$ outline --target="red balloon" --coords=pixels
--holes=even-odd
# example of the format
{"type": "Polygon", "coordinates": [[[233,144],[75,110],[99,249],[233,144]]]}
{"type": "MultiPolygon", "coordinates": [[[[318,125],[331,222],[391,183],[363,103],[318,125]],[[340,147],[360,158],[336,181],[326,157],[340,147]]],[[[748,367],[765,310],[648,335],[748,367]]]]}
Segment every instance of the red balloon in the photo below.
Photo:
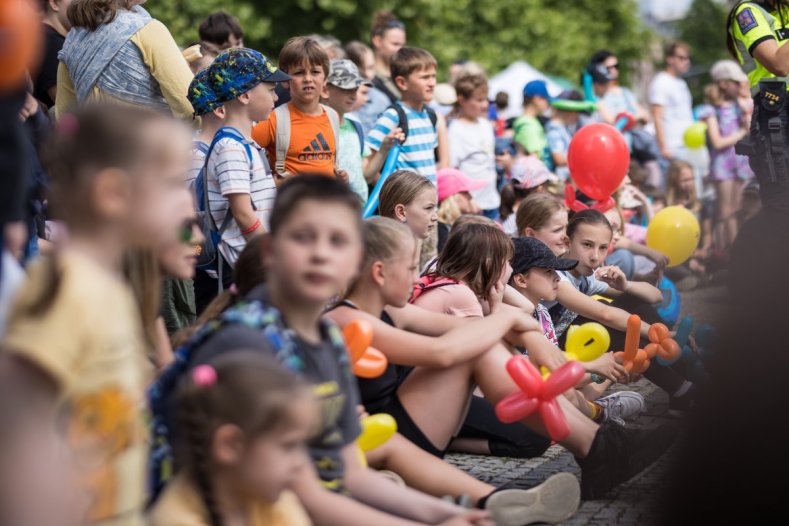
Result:
{"type": "Polygon", "coordinates": [[[611,125],[602,123],[594,123],[582,127],[574,136],[569,146],[568,155],[568,165],[572,178],[576,185],[584,194],[598,201],[607,200],[620,185],[629,170],[630,157],[627,145],[621,133],[611,125]]]}
{"type": "Polygon", "coordinates": [[[540,402],[537,398],[529,397],[521,392],[516,392],[509,395],[503,399],[496,405],[495,410],[498,419],[504,423],[514,423],[532,414],[537,408],[540,402]]]}
{"type": "Polygon", "coordinates": [[[554,399],[549,401],[545,401],[540,404],[539,409],[540,415],[551,438],[555,441],[559,441],[565,439],[570,433],[570,429],[565,417],[557,401],[554,399]]]}

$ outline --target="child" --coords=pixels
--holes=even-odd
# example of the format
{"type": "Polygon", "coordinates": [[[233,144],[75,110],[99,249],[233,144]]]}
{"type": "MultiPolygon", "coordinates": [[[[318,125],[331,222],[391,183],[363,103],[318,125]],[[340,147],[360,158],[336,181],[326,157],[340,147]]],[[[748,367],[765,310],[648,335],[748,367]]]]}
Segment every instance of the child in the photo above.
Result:
{"type": "MultiPolygon", "coordinates": [[[[557,346],[558,341],[549,312],[541,302],[556,301],[560,279],[558,271],[571,271],[579,262],[575,260],[557,258],[546,245],[534,238],[522,237],[513,240],[514,254],[512,262],[513,272],[510,282],[517,290],[536,305],[535,318],[539,321],[546,338],[557,346]]],[[[598,391],[590,386],[582,391],[588,400],[581,399],[588,407],[581,410],[595,421],[607,421],[611,420],[624,425],[624,420],[640,414],[646,408],[643,396],[636,392],[621,391],[593,401],[598,395],[598,391]]],[[[601,373],[604,377],[625,380],[627,375],[625,369],[614,361],[611,353],[607,353],[600,358],[584,365],[587,370],[601,373]]],[[[611,382],[607,379],[599,386],[600,392],[605,389],[611,382]]]]}
{"type": "MultiPolygon", "coordinates": [[[[379,196],[379,211],[381,216],[393,218],[406,224],[420,243],[424,243],[435,231],[438,218],[436,186],[427,178],[407,170],[399,170],[388,177],[381,188],[379,196]]],[[[420,252],[420,268],[423,268],[430,258],[420,252]]],[[[435,232],[436,241],[439,237],[435,232]]]]}
{"type": "Polygon", "coordinates": [[[500,220],[505,233],[512,236],[517,236],[516,214],[522,202],[531,194],[546,192],[547,183],[558,181],[557,177],[549,171],[547,167],[537,157],[530,155],[520,155],[513,161],[509,171],[509,181],[501,190],[500,220]]]}
{"type": "Polygon", "coordinates": [[[268,120],[260,119],[252,133],[255,140],[266,151],[270,162],[274,168],[277,184],[281,184],[286,177],[305,172],[318,173],[339,178],[348,183],[348,173],[337,169],[337,145],[339,141],[339,117],[336,111],[320,103],[330,71],[329,57],[324,49],[313,39],[306,37],[294,37],[287,42],[280,52],[279,64],[283,71],[290,75],[288,84],[291,98],[287,104],[278,107],[268,120]]]}
{"type": "Polygon", "coordinates": [[[286,81],[290,78],[271,64],[267,58],[256,51],[245,48],[232,48],[222,53],[210,67],[208,72],[211,88],[216,96],[216,103],[224,105],[225,115],[223,126],[214,136],[205,161],[204,180],[195,183],[201,185],[207,195],[208,210],[221,240],[217,249],[217,280],[207,273],[197,274],[195,281],[195,294],[199,312],[220,291],[231,284],[232,269],[247,240],[267,230],[268,216],[277,191],[271,173],[256,149],[249,135],[253,122],[267,120],[276,100],[274,90],[277,82],[286,81]]]}
{"type": "MultiPolygon", "coordinates": [[[[435,272],[427,277],[428,285],[442,280],[451,282],[423,290],[413,304],[435,312],[441,312],[460,317],[481,317],[499,308],[503,292],[512,272],[509,262],[513,248],[510,240],[497,226],[468,222],[453,230],[439,258],[435,272]]],[[[593,498],[608,491],[625,472],[637,468],[638,463],[621,456],[618,460],[597,458],[577,459],[583,470],[582,481],[582,498],[593,498]]],[[[606,423],[599,427],[582,413],[565,396],[557,399],[570,426],[571,433],[561,444],[579,456],[583,456],[585,440],[623,430],[620,426],[606,423]]],[[[525,343],[532,360],[553,370],[563,364],[563,358],[555,347],[533,345],[539,341],[547,342],[543,337],[539,340],[525,343]]],[[[506,390],[506,376],[492,379],[487,374],[474,376],[489,403],[494,405],[506,390]]],[[[641,439],[634,437],[622,440],[620,448],[639,447],[645,455],[658,454],[665,445],[654,443],[635,446],[641,439]]],[[[500,353],[493,348],[485,358],[485,362],[498,364],[487,373],[494,375],[509,357],[509,352],[500,353]]],[[[477,416],[472,412],[466,420],[483,432],[488,421],[483,408],[477,416]]],[[[522,421],[530,427],[540,422],[530,417],[522,421]]]]}
{"type": "Polygon", "coordinates": [[[360,525],[374,524],[387,525],[412,524],[376,509],[391,510],[420,523],[474,524],[486,518],[487,512],[465,510],[459,507],[392,484],[389,480],[361,466],[355,441],[360,431],[356,409],[358,397],[342,337],[334,325],[320,319],[326,304],[349,285],[361,265],[360,201],[343,183],[318,175],[303,175],[283,183],[271,215],[270,237],[263,254],[268,273],[268,285],[256,288],[245,299],[223,313],[218,322],[209,324],[179,352],[180,360],[164,374],[154,391],[153,410],[160,415],[170,402],[173,382],[188,368],[193,370],[217,356],[241,349],[252,349],[273,354],[285,366],[310,382],[322,408],[320,426],[309,444],[314,467],[305,466],[290,485],[313,519],[335,524],[360,525]]]}
{"type": "Polygon", "coordinates": [[[150,513],[150,526],[169,526],[175,524],[230,524],[232,518],[245,525],[262,524],[270,526],[309,526],[311,522],[297,497],[287,489],[308,462],[304,446],[318,417],[311,394],[291,373],[282,369],[274,360],[255,352],[230,353],[195,368],[182,381],[175,398],[180,411],[175,452],[181,471],[169,485],[150,513]]]}
{"type": "Polygon", "coordinates": [[[481,210],[473,198],[471,192],[484,186],[484,182],[469,178],[459,170],[450,168],[439,170],[437,174],[439,207],[438,212],[438,251],[442,249],[449,234],[450,229],[457,219],[466,214],[479,214],[481,210]]]}
{"type": "Polygon", "coordinates": [[[705,91],[709,104],[699,115],[699,119],[706,122],[710,154],[710,176],[715,185],[718,209],[719,238],[722,242],[722,248],[728,250],[736,238],[738,230],[737,214],[740,207],[740,200],[743,186],[754,177],[747,156],[738,156],[735,152],[734,145],[749,134],[750,121],[738,100],[742,81],[747,81],[747,77],[738,63],[729,60],[715,62],[710,71],[714,84],[705,91]]]}
{"type": "Polygon", "coordinates": [[[514,141],[520,145],[527,154],[536,156],[541,159],[545,158],[548,146],[543,125],[539,119],[548,111],[553,97],[549,95],[546,83],[542,80],[534,80],[526,84],[523,89],[523,114],[513,122],[514,141]]]}
{"type": "Polygon", "coordinates": [[[580,117],[580,111],[571,104],[576,101],[571,93],[562,94],[562,98],[555,99],[550,102],[555,114],[545,127],[546,138],[555,174],[563,181],[567,181],[570,175],[567,156],[572,138],[582,124],[580,117]]]}
{"type": "Polygon", "coordinates": [[[197,176],[204,167],[205,163],[205,156],[216,133],[223,125],[225,114],[225,107],[219,103],[210,83],[208,67],[198,72],[190,84],[187,96],[194,109],[194,119],[200,118],[201,128],[193,141],[192,156],[192,166],[186,176],[186,185],[194,191],[194,183],[197,176]]]}
{"type": "Polygon", "coordinates": [[[553,195],[544,193],[537,193],[528,196],[519,206],[516,217],[517,236],[534,237],[543,242],[558,257],[564,256],[568,248],[568,242],[566,233],[568,222],[568,212],[563,202],[553,195]]]}
{"type": "MultiPolygon", "coordinates": [[[[353,110],[364,130],[366,138],[375,125],[378,118],[391,104],[389,97],[377,88],[360,87],[359,99],[366,95],[365,103],[357,102],[357,107],[353,110]]],[[[359,41],[351,41],[345,47],[347,56],[357,67],[362,77],[371,82],[375,77],[375,55],[369,46],[359,41]]]]}
{"type": "Polygon", "coordinates": [[[386,138],[380,150],[373,155],[365,144],[364,135],[361,124],[345,117],[353,108],[356,103],[359,91],[364,88],[369,88],[373,84],[360,76],[356,67],[350,60],[332,60],[331,70],[326,82],[328,96],[326,104],[337,112],[340,122],[339,155],[337,163],[339,169],[347,173],[350,188],[361,197],[362,203],[368,200],[368,185],[376,182],[381,168],[396,137],[402,136],[399,129],[393,130],[386,138]]]}
{"type": "Polygon", "coordinates": [[[240,48],[244,46],[243,38],[244,34],[243,29],[236,17],[222,11],[218,11],[211,14],[201,23],[198,29],[199,39],[215,46],[221,51],[236,47],[240,48]]]}
{"type": "MultiPolygon", "coordinates": [[[[579,260],[579,265],[571,271],[562,273],[557,298],[558,304],[553,305],[547,304],[558,333],[563,336],[570,324],[579,324],[589,320],[598,322],[611,328],[611,350],[623,350],[627,319],[632,312],[641,316],[641,348],[645,345],[651,323],[663,321],[652,306],[662,301],[662,294],[659,289],[645,282],[628,281],[621,270],[616,267],[602,265],[613,237],[613,229],[603,214],[598,211],[589,209],[574,214],[567,228],[569,241],[567,257],[579,260]],[[601,294],[615,299],[610,305],[595,301],[590,296],[601,294]],[[579,314],[587,318],[576,319],[579,314]]],[[[645,373],[645,377],[666,391],[670,397],[670,410],[680,412],[687,409],[693,397],[692,383],[686,381],[671,368],[654,363],[645,373]]]]}
{"type": "MultiPolygon", "coordinates": [[[[656,285],[669,260],[667,256],[641,243],[632,240],[626,236],[624,218],[621,210],[617,204],[603,213],[613,229],[613,235],[610,254],[605,258],[605,264],[619,267],[625,274],[627,280],[647,281],[656,285]],[[648,269],[647,274],[640,271],[648,269]]],[[[636,225],[632,225],[634,229],[644,229],[636,225]]]]}
{"type": "Polygon", "coordinates": [[[45,520],[32,520],[31,524],[92,524],[141,525],[145,496],[146,426],[143,412],[144,390],[152,371],[145,361],[146,353],[138,310],[120,271],[123,251],[130,246],[156,249],[178,231],[183,215],[173,214],[176,204],[190,198],[181,181],[188,166],[189,133],[185,126],[159,113],[127,106],[92,104],[76,114],[63,116],[51,148],[52,208],[69,228],[69,240],[50,257],[30,265],[28,281],[17,297],[2,346],[3,422],[17,437],[3,433],[2,456],[3,474],[14,473],[16,490],[26,490],[19,479],[34,483],[37,512],[56,514],[45,520]],[[69,482],[58,490],[70,509],[55,509],[48,493],[66,468],[69,482]],[[24,479],[9,462],[26,458],[24,479]],[[23,455],[30,442],[41,446],[34,456],[23,455]],[[67,469],[59,459],[79,459],[67,469]],[[56,438],[49,434],[57,428],[64,434],[56,438]],[[36,474],[46,473],[43,480],[34,480],[36,474]]]}
{"type": "Polygon", "coordinates": [[[438,138],[435,112],[426,105],[432,100],[436,79],[436,62],[433,56],[425,50],[417,48],[403,47],[391,58],[391,68],[392,78],[402,93],[402,98],[380,116],[375,126],[368,136],[368,143],[373,152],[381,149],[386,136],[399,126],[407,136],[401,147],[396,169],[413,171],[427,178],[431,183],[436,184],[436,160],[434,151],[438,146],[438,138]]]}
{"type": "Polygon", "coordinates": [[[469,177],[484,183],[480,188],[471,193],[486,217],[497,219],[500,197],[497,188],[497,177],[494,153],[494,133],[491,123],[487,118],[488,108],[488,85],[486,77],[480,74],[461,77],[456,83],[458,117],[450,123],[448,131],[451,166],[457,168],[469,177]]]}

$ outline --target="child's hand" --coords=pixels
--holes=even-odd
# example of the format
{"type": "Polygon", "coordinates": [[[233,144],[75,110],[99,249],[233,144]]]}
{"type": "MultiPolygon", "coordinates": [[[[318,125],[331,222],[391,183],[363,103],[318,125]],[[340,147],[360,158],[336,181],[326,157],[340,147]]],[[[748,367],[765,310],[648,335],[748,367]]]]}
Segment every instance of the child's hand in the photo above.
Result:
{"type": "Polygon", "coordinates": [[[628,285],[628,281],[624,273],[616,266],[610,265],[612,266],[605,266],[600,268],[595,272],[595,276],[598,280],[603,282],[613,288],[622,292],[625,292],[628,285]]]}
{"type": "Polygon", "coordinates": [[[499,281],[490,289],[488,296],[488,301],[490,313],[496,312],[501,306],[503,302],[504,293],[506,289],[506,284],[499,281]]]}
{"type": "Polygon", "coordinates": [[[453,518],[440,523],[440,526],[495,526],[495,524],[492,520],[488,511],[476,509],[474,510],[469,510],[453,518]]]}
{"type": "Polygon", "coordinates": [[[604,353],[601,357],[589,362],[582,362],[587,371],[596,373],[604,376],[614,382],[625,383],[628,381],[628,374],[625,368],[620,364],[616,362],[612,353],[604,353]]]}
{"type": "Polygon", "coordinates": [[[397,140],[401,145],[405,141],[406,137],[401,128],[397,127],[391,131],[387,134],[382,142],[381,151],[388,152],[397,140]]]}
{"type": "Polygon", "coordinates": [[[561,352],[557,350],[556,352],[549,353],[541,362],[540,364],[548,369],[552,372],[559,368],[567,362],[566,356],[561,352]]]}
{"type": "Polygon", "coordinates": [[[345,170],[341,170],[335,169],[334,174],[335,172],[335,176],[343,182],[347,184],[348,184],[349,180],[349,175],[347,171],[345,170]]]}
{"type": "Polygon", "coordinates": [[[650,260],[654,262],[659,270],[665,269],[669,262],[669,257],[656,250],[649,248],[648,256],[650,260]]]}

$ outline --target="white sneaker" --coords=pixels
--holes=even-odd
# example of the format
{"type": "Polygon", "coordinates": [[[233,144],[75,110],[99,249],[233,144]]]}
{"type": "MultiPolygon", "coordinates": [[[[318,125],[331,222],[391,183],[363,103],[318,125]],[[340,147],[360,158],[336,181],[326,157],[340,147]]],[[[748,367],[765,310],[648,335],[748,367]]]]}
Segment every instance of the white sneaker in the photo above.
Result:
{"type": "Polygon", "coordinates": [[[485,509],[489,510],[494,521],[497,526],[520,526],[537,522],[542,523],[556,524],[564,521],[575,515],[580,503],[580,485],[575,475],[568,473],[559,473],[553,475],[539,485],[527,490],[521,489],[507,489],[496,492],[489,496],[485,504],[485,509]]]}
{"type": "Polygon", "coordinates": [[[603,422],[615,422],[621,425],[625,425],[625,420],[636,417],[645,410],[645,401],[643,396],[637,392],[629,391],[620,391],[594,401],[604,407],[603,422]]]}

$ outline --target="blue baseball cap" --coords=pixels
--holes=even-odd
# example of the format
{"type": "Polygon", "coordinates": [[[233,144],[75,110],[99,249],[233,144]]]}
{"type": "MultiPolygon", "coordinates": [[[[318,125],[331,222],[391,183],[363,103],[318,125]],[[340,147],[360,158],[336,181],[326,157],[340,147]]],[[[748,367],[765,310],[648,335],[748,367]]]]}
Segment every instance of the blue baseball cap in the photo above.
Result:
{"type": "Polygon", "coordinates": [[[552,101],[555,98],[550,95],[548,91],[546,82],[543,80],[534,80],[529,82],[524,86],[523,91],[523,97],[531,97],[538,96],[547,99],[548,101],[552,101]]]}
{"type": "Polygon", "coordinates": [[[188,90],[187,97],[194,110],[194,116],[197,117],[210,113],[215,109],[222,106],[211,86],[209,79],[208,68],[204,68],[197,73],[191,82],[188,90]]]}
{"type": "Polygon", "coordinates": [[[209,82],[220,104],[234,99],[261,83],[273,83],[291,80],[289,75],[280,70],[265,56],[257,51],[247,48],[231,48],[221,53],[215,60],[208,69],[209,82]]]}

